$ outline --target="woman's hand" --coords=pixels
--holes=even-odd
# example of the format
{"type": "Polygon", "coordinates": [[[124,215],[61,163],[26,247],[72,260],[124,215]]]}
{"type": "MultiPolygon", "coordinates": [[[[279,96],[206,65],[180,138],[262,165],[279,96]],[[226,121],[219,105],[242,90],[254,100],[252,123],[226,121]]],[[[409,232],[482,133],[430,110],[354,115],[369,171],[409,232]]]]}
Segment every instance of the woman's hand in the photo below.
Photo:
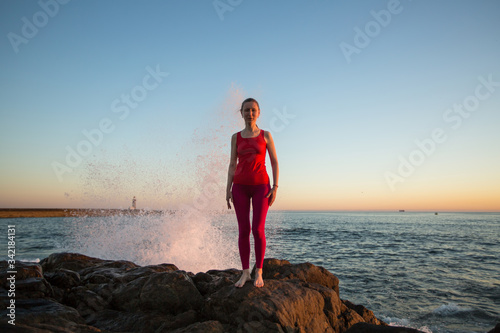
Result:
{"type": "Polygon", "coordinates": [[[229,190],[228,192],[227,190],[226,198],[228,209],[231,209],[231,206],[230,201],[233,202],[233,198],[231,190],[229,190]]]}
{"type": "Polygon", "coordinates": [[[271,206],[275,200],[276,198],[277,191],[277,187],[273,187],[270,191],[266,196],[266,198],[269,198],[269,206],[271,206]]]}

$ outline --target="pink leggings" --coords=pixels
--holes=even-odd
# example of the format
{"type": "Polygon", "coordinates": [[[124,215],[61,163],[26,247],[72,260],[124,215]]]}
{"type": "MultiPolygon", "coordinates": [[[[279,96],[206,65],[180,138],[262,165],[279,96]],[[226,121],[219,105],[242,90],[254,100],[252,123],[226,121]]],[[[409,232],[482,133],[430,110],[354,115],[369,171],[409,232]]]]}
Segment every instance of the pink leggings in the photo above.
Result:
{"type": "Polygon", "coordinates": [[[266,244],[265,231],[265,221],[269,206],[268,200],[270,199],[265,197],[271,189],[269,184],[251,185],[233,184],[232,188],[233,202],[238,222],[239,232],[238,244],[243,269],[249,269],[250,253],[250,231],[252,231],[254,238],[256,261],[256,268],[262,268],[263,264],[266,244]],[[250,200],[252,198],[253,215],[252,224],[250,228],[250,200]]]}

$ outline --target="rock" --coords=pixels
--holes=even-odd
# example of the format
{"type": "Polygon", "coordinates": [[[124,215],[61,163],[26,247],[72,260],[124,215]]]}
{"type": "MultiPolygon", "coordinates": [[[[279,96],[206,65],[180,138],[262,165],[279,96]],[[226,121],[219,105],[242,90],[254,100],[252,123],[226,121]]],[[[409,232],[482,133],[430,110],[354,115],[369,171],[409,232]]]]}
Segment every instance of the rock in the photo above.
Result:
{"type": "Polygon", "coordinates": [[[5,333],[51,333],[54,331],[50,331],[46,329],[44,329],[34,328],[29,326],[17,323],[16,324],[15,326],[7,323],[8,322],[0,322],[0,332],[5,333]]]}
{"type": "Polygon", "coordinates": [[[128,311],[135,311],[139,310],[144,311],[153,310],[164,313],[171,314],[177,314],[188,310],[201,308],[203,298],[189,276],[183,271],[155,273],[148,276],[138,278],[122,286],[113,293],[113,305],[120,309],[128,311]]]}
{"type": "Polygon", "coordinates": [[[189,310],[187,311],[169,319],[169,321],[165,322],[157,329],[157,333],[165,331],[166,332],[171,331],[169,330],[175,329],[184,328],[189,326],[194,323],[198,322],[200,318],[197,312],[193,310],[189,310]]]}
{"type": "MultiPolygon", "coordinates": [[[[15,267],[16,275],[16,280],[23,280],[29,278],[44,278],[43,273],[41,265],[34,263],[28,263],[24,262],[16,261],[15,267]]],[[[6,281],[6,277],[10,275],[7,261],[0,261],[0,281],[6,281]]]]}
{"type": "Polygon", "coordinates": [[[41,284],[46,284],[40,281],[44,279],[43,271],[41,266],[37,264],[20,262],[16,261],[15,268],[16,274],[8,273],[13,270],[8,269],[8,261],[0,261],[0,287],[5,290],[9,290],[12,279],[14,279],[16,288],[20,293],[16,296],[23,297],[24,292],[29,292],[29,288],[36,292],[37,289],[43,293],[46,292],[50,292],[50,286],[45,285],[45,289],[41,284]],[[18,286],[18,282],[30,279],[28,282],[24,283],[21,289],[25,289],[23,291],[19,290],[18,286]]]}
{"type": "Polygon", "coordinates": [[[123,278],[124,282],[129,282],[140,277],[149,275],[153,273],[168,272],[173,272],[179,270],[175,265],[171,264],[161,264],[157,265],[152,265],[141,267],[139,267],[129,270],[123,278]]]}
{"type": "MultiPolygon", "coordinates": [[[[37,264],[16,263],[16,332],[174,332],[178,333],[197,332],[333,332],[338,333],[355,330],[397,332],[375,317],[373,313],[364,307],[339,298],[339,279],[324,268],[307,263],[293,264],[285,260],[269,259],[264,260],[265,287],[256,289],[250,281],[242,288],[235,288],[235,284],[242,272],[236,269],[212,270],[195,274],[180,270],[173,264],[150,265],[141,267],[132,262],[123,260],[105,260],[74,253],[54,253],[37,264]]],[[[9,288],[7,262],[3,261],[0,265],[0,276],[4,278],[0,287],[0,315],[5,317],[10,299],[7,292],[9,288]]],[[[7,332],[13,328],[10,324],[1,324],[0,330],[7,332]]]]}
{"type": "MultiPolygon", "coordinates": [[[[184,328],[178,329],[173,331],[172,333],[223,333],[225,332],[224,328],[220,322],[216,321],[206,321],[204,322],[192,324],[184,328]]],[[[160,331],[156,333],[160,333],[162,331],[160,331]]]]}
{"type": "MultiPolygon", "coordinates": [[[[19,262],[16,262],[15,267],[16,274],[9,273],[8,265],[7,261],[0,261],[0,273],[1,289],[6,291],[11,289],[11,280],[15,291],[15,299],[33,298],[54,297],[54,291],[51,285],[44,277],[42,268],[39,264],[19,262]]],[[[2,308],[7,306],[7,302],[9,301],[7,293],[0,297],[0,304],[2,308]]]]}
{"type": "Polygon", "coordinates": [[[266,322],[277,323],[285,331],[303,330],[307,332],[333,332],[325,312],[325,302],[323,296],[317,290],[302,287],[296,283],[274,280],[267,280],[265,288],[256,288],[251,284],[246,284],[242,289],[231,286],[224,287],[210,296],[206,301],[204,310],[208,318],[213,318],[223,323],[227,323],[240,328],[245,322],[266,322]]]}
{"type": "Polygon", "coordinates": [[[166,316],[156,313],[131,312],[119,311],[110,309],[106,309],[95,313],[87,318],[86,323],[102,330],[114,332],[142,332],[146,333],[150,332],[154,332],[165,323],[170,323],[173,317],[166,316]]]}
{"type": "Polygon", "coordinates": [[[131,262],[120,260],[122,261],[108,262],[104,262],[91,267],[84,268],[79,272],[82,277],[83,284],[91,284],[114,283],[120,283],[128,281],[124,277],[129,273],[127,272],[140,267],[135,264],[131,262]]]}
{"type": "Polygon", "coordinates": [[[315,290],[320,293],[323,298],[325,306],[323,310],[328,319],[331,326],[335,332],[342,331],[346,327],[351,326],[342,319],[342,311],[343,309],[341,301],[337,293],[333,289],[327,288],[323,286],[311,283],[304,283],[303,286],[315,290]]]}
{"type": "MultiPolygon", "coordinates": [[[[265,259],[263,266],[263,279],[276,279],[280,280],[297,279],[312,283],[316,283],[332,289],[339,295],[339,279],[327,270],[322,267],[314,265],[310,263],[292,264],[286,260],[270,259],[265,259]]],[[[255,274],[253,270],[252,275],[255,274]]]]}
{"type": "Polygon", "coordinates": [[[107,302],[100,296],[94,292],[82,286],[74,288],[73,287],[63,300],[64,304],[68,305],[76,309],[83,318],[87,317],[91,315],[96,312],[102,311],[108,306],[108,302],[107,302]]]}
{"type": "Polygon", "coordinates": [[[500,333],[500,323],[498,323],[493,329],[488,332],[489,333],[500,333]]]}
{"type": "Polygon", "coordinates": [[[141,308],[145,310],[158,310],[162,312],[177,314],[189,310],[195,310],[200,308],[202,304],[203,298],[189,276],[184,271],[178,271],[174,272],[170,272],[156,273],[151,275],[144,285],[140,294],[141,308]]]}
{"type": "Polygon", "coordinates": [[[203,296],[213,293],[222,288],[226,286],[234,285],[241,275],[241,271],[234,269],[222,270],[224,271],[216,270],[211,270],[205,273],[201,272],[195,275],[192,279],[199,291],[203,296]]]}
{"type": "Polygon", "coordinates": [[[343,332],[347,329],[357,324],[358,323],[362,323],[364,322],[363,317],[358,314],[355,310],[349,308],[342,303],[341,306],[341,315],[338,317],[334,328],[335,328],[337,332],[343,332]]]}
{"type": "Polygon", "coordinates": [[[73,287],[80,285],[81,281],[80,274],[74,271],[62,268],[58,268],[53,272],[45,273],[45,278],[49,281],[51,285],[66,290],[68,290],[73,287]]]}
{"type": "MultiPolygon", "coordinates": [[[[24,325],[24,329],[34,329],[47,330],[51,332],[75,332],[77,327],[83,332],[88,331],[96,332],[96,328],[88,327],[75,309],[58,303],[49,299],[33,298],[35,299],[26,299],[16,300],[16,326],[20,325],[24,325]]],[[[33,332],[38,332],[37,330],[33,330],[33,332]]]]}
{"type": "Polygon", "coordinates": [[[49,282],[43,278],[39,278],[32,277],[22,280],[16,280],[16,299],[29,298],[36,298],[53,297],[54,294],[53,289],[49,282]]]}
{"type": "Polygon", "coordinates": [[[63,302],[65,295],[71,288],[79,286],[81,283],[80,275],[76,272],[69,270],[60,268],[53,272],[48,272],[43,275],[52,286],[53,294],[53,298],[59,302],[63,302]]]}
{"type": "Polygon", "coordinates": [[[5,333],[63,333],[72,333],[76,332],[81,333],[93,333],[104,332],[94,327],[78,324],[71,324],[65,327],[57,326],[49,324],[40,324],[35,327],[17,323],[15,326],[5,323],[0,323],[0,332],[5,333]]]}
{"type": "Polygon", "coordinates": [[[106,260],[95,258],[89,257],[81,254],[73,253],[55,253],[44,259],[40,263],[42,267],[44,272],[48,272],[53,271],[59,268],[69,269],[77,272],[87,267],[93,266],[99,263],[106,262],[106,260]]]}
{"type": "Polygon", "coordinates": [[[356,305],[351,302],[347,300],[342,300],[342,301],[348,308],[353,310],[362,317],[364,322],[376,325],[379,325],[387,326],[389,325],[382,321],[375,317],[374,313],[370,310],[369,310],[362,305],[356,305]]]}
{"type": "Polygon", "coordinates": [[[115,332],[158,332],[170,332],[173,330],[186,327],[201,320],[196,311],[191,310],[175,316],[162,314],[154,312],[128,312],[106,309],[89,316],[86,324],[98,327],[103,330],[115,332]]]}

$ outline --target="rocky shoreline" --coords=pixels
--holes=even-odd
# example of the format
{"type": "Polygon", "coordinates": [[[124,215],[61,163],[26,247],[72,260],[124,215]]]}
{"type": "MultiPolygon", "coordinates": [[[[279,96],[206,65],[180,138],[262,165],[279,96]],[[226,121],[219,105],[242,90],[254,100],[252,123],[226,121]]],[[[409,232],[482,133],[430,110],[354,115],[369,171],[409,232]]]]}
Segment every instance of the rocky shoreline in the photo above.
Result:
{"type": "Polygon", "coordinates": [[[291,264],[286,260],[266,259],[264,265],[265,287],[256,289],[250,281],[242,288],[235,288],[234,284],[239,277],[240,271],[235,269],[221,270],[212,270],[195,274],[181,270],[172,264],[161,264],[141,267],[131,262],[98,259],[75,253],[54,253],[37,264],[16,262],[15,284],[5,260],[0,263],[2,320],[0,324],[0,332],[173,332],[179,333],[194,332],[409,332],[420,332],[413,329],[388,326],[365,307],[339,298],[339,279],[324,268],[307,263],[291,264]],[[15,299],[15,309],[9,304],[15,299]],[[16,297],[11,297],[13,287],[16,297]]]}

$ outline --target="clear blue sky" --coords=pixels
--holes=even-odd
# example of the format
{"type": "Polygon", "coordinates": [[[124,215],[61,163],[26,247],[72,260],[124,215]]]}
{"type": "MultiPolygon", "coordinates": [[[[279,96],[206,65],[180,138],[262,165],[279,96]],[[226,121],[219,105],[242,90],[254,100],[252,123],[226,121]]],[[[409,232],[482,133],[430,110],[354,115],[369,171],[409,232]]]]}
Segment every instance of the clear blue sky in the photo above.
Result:
{"type": "Polygon", "coordinates": [[[196,133],[204,132],[209,138],[213,130],[227,124],[216,139],[217,143],[229,143],[231,132],[242,128],[244,123],[234,126],[230,119],[217,111],[233,107],[239,98],[256,97],[262,108],[258,125],[273,132],[281,170],[280,191],[275,209],[385,210],[403,208],[419,210],[500,210],[500,111],[500,3],[496,1],[234,1],[70,1],[64,5],[54,0],[29,1],[9,0],[0,2],[0,65],[0,207],[127,207],[135,194],[144,199],[149,188],[156,198],[137,202],[155,208],[170,208],[190,198],[192,182],[200,172],[199,155],[217,155],[218,171],[226,169],[230,151],[223,145],[211,152],[208,143],[196,141],[196,133]],[[67,147],[74,149],[86,138],[81,131],[98,128],[102,120],[108,132],[72,170],[56,176],[54,162],[66,165],[67,147]],[[425,155],[414,141],[432,138],[433,130],[441,128],[441,140],[425,155]],[[464,116],[449,108],[470,102],[464,116]],[[405,170],[401,157],[414,166],[405,170]],[[122,95],[137,96],[127,104],[122,95]]]}

